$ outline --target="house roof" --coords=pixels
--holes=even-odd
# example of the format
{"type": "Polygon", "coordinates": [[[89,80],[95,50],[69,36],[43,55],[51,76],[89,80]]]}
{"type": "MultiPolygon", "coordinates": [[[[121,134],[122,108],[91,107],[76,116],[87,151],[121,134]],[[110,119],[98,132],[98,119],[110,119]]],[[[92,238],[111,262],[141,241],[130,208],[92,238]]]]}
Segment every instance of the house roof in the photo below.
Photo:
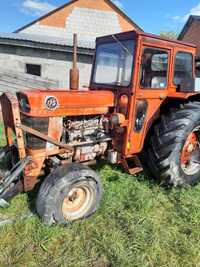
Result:
{"type": "MultiPolygon", "coordinates": [[[[41,43],[45,43],[58,45],[65,46],[73,46],[73,38],[67,38],[69,37],[64,38],[54,37],[45,35],[41,35],[25,33],[0,33],[0,39],[12,39],[19,40],[36,42],[41,43]]],[[[89,41],[85,39],[78,39],[78,46],[82,48],[93,49],[95,48],[95,44],[91,41],[89,41]]]]}
{"type": "Polygon", "coordinates": [[[200,16],[192,15],[191,14],[187,21],[178,37],[178,40],[182,40],[184,37],[184,36],[193,22],[196,21],[200,21],[200,16]]]}
{"type": "MultiPolygon", "coordinates": [[[[52,50],[68,52],[72,52],[73,42],[72,44],[73,40],[72,38],[57,38],[49,36],[44,35],[40,35],[23,33],[0,33],[0,44],[4,44],[18,46],[23,46],[27,47],[38,48],[48,50],[48,49],[52,50]]],[[[94,45],[96,45],[92,42],[85,40],[81,39],[83,40],[78,40],[78,53],[81,54],[93,55],[94,45]]]]}
{"type": "MultiPolygon", "coordinates": [[[[79,0],[72,0],[67,3],[53,10],[46,14],[31,22],[16,30],[15,33],[17,33],[31,26],[36,23],[42,19],[43,19],[51,15],[67,6],[68,6],[78,1],[79,0]]],[[[104,0],[111,6],[127,20],[139,31],[144,31],[129,17],[116,5],[110,0],[104,0]]]]}

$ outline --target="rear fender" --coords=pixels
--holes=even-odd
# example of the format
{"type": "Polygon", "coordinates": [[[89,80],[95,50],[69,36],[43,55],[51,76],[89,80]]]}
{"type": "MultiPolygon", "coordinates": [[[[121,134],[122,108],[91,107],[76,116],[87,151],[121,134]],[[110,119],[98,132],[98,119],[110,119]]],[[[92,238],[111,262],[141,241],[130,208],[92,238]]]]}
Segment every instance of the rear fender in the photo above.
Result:
{"type": "Polygon", "coordinates": [[[191,95],[186,98],[168,98],[164,101],[161,104],[155,111],[151,119],[147,120],[146,121],[146,126],[144,130],[143,131],[143,138],[141,139],[141,143],[139,151],[136,153],[140,153],[143,149],[145,145],[146,144],[144,143],[149,141],[149,137],[155,124],[159,121],[161,115],[168,112],[170,108],[174,108],[180,106],[180,105],[189,101],[196,101],[200,102],[200,94],[194,94],[196,95],[191,95]]]}

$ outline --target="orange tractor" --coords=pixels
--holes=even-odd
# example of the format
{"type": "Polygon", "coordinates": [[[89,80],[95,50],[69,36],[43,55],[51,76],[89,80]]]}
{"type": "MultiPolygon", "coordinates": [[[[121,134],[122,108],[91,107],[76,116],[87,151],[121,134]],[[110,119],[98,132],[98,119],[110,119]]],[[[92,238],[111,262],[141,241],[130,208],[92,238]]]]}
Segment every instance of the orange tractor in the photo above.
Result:
{"type": "Polygon", "coordinates": [[[46,177],[40,187],[36,203],[36,208],[44,223],[48,224],[59,223],[66,223],[79,219],[87,217],[96,211],[102,196],[102,188],[99,176],[87,166],[97,159],[103,157],[113,164],[121,164],[129,174],[133,174],[145,170],[152,177],[158,179],[163,183],[176,186],[181,185],[194,185],[200,178],[200,93],[199,79],[195,79],[195,64],[196,46],[177,41],[171,41],[157,36],[131,31],[97,39],[95,55],[90,85],[87,91],[78,91],[78,71],[76,65],[76,35],[74,39],[74,65],[71,71],[71,79],[70,90],[36,90],[20,92],[15,96],[10,93],[4,93],[0,98],[7,141],[7,146],[1,149],[0,158],[7,159],[7,170],[1,169],[0,198],[0,205],[4,206],[10,198],[22,191],[26,192],[33,189],[41,175],[46,177]]]}

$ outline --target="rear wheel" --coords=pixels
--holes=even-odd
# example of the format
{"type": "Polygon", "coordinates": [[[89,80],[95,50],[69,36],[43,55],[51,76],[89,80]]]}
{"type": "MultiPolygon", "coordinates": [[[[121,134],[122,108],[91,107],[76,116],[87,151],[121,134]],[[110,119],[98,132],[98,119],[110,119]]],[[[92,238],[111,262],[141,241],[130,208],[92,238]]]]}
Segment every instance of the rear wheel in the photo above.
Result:
{"type": "Polygon", "coordinates": [[[87,167],[80,164],[71,164],[68,166],[63,166],[58,168],[47,177],[41,186],[37,199],[36,208],[37,206],[37,211],[45,224],[60,223],[64,224],[80,219],[85,218],[89,216],[95,212],[98,206],[101,199],[102,193],[102,187],[98,175],[93,171],[87,167]]]}
{"type": "Polygon", "coordinates": [[[179,109],[171,111],[167,114],[161,117],[161,122],[154,127],[153,133],[146,143],[146,147],[144,151],[146,161],[144,164],[144,168],[147,172],[152,174],[156,178],[162,181],[162,183],[176,185],[192,185],[196,183],[200,180],[200,102],[191,102],[181,106],[179,109]]]}

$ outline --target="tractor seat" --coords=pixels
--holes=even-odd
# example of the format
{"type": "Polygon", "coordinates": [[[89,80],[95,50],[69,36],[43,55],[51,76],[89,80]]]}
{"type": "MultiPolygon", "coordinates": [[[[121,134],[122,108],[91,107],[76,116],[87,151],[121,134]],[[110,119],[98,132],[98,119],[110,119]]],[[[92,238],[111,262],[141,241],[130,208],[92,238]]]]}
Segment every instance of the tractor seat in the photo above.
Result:
{"type": "Polygon", "coordinates": [[[167,80],[166,77],[158,76],[156,76],[152,78],[151,84],[151,88],[165,88],[167,84],[167,80]]]}

